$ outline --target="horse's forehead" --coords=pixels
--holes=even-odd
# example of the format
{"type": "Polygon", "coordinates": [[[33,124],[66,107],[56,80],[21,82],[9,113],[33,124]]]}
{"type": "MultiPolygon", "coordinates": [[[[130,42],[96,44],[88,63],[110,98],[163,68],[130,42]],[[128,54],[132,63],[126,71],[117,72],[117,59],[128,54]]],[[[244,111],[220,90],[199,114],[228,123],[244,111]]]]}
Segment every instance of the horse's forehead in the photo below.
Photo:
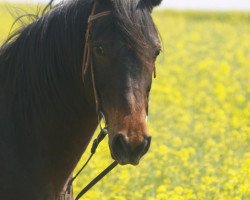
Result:
{"type": "MultiPolygon", "coordinates": [[[[94,23],[98,26],[96,33],[93,34],[97,36],[106,40],[114,41],[123,40],[128,47],[133,50],[137,57],[141,60],[151,62],[152,56],[152,50],[156,47],[159,42],[158,32],[155,27],[151,14],[151,10],[144,7],[135,5],[136,3],[140,2],[136,0],[134,4],[132,0],[125,1],[130,4],[125,3],[120,0],[116,0],[116,4],[109,8],[111,12],[111,16],[106,16],[96,21],[98,23],[94,23]]],[[[107,8],[103,9],[106,10],[107,8]]]]}

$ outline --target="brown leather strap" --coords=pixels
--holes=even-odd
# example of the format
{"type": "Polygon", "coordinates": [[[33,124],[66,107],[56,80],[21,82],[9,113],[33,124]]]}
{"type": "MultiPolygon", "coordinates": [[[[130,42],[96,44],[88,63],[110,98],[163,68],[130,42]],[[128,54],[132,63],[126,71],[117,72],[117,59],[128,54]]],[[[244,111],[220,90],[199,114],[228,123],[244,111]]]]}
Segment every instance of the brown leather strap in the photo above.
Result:
{"type": "Polygon", "coordinates": [[[93,15],[89,16],[88,22],[94,21],[94,20],[104,16],[110,15],[111,13],[111,11],[103,11],[103,12],[93,15]]]}
{"type": "MultiPolygon", "coordinates": [[[[84,83],[84,80],[87,69],[89,63],[90,51],[89,45],[90,41],[90,33],[91,25],[92,25],[89,21],[88,19],[87,29],[85,35],[85,44],[83,54],[82,72],[82,79],[84,83]]],[[[96,5],[95,2],[94,3],[91,13],[89,17],[93,15],[94,14],[96,5]]]]}
{"type": "Polygon", "coordinates": [[[86,32],[85,37],[85,43],[83,55],[82,72],[82,79],[84,83],[84,81],[88,66],[90,65],[91,71],[91,77],[94,95],[95,101],[96,111],[98,119],[98,123],[100,123],[99,108],[99,101],[97,92],[96,87],[94,72],[93,62],[92,53],[91,36],[92,22],[95,20],[104,16],[107,16],[111,14],[111,11],[104,11],[100,13],[94,15],[96,7],[96,5],[95,1],[90,15],[88,19],[88,23],[86,32]]]}
{"type": "MultiPolygon", "coordinates": [[[[87,28],[85,35],[85,44],[83,53],[82,70],[82,79],[84,84],[84,81],[88,66],[90,65],[92,83],[95,101],[97,117],[98,117],[98,122],[100,125],[99,108],[99,101],[97,92],[96,87],[94,72],[94,69],[92,53],[92,45],[91,36],[92,22],[97,19],[101,17],[110,15],[112,11],[104,11],[95,15],[96,3],[94,2],[92,10],[90,15],[88,19],[88,23],[87,28]]],[[[99,143],[100,143],[107,133],[108,132],[105,132],[106,129],[101,128],[101,132],[96,140],[95,140],[91,150],[91,154],[89,158],[85,164],[79,172],[69,181],[68,186],[68,190],[60,196],[60,200],[71,200],[72,196],[72,183],[82,170],[88,163],[92,157],[99,143]]],[[[114,162],[101,173],[93,180],[77,195],[76,199],[78,199],[85,193],[94,185],[108,173],[118,164],[115,160],[114,162]]]]}
{"type": "Polygon", "coordinates": [[[92,22],[95,20],[104,16],[107,16],[111,14],[111,11],[104,11],[100,13],[96,14],[94,14],[95,12],[96,4],[94,3],[91,13],[88,19],[88,23],[87,28],[85,35],[85,44],[83,54],[82,72],[82,79],[84,83],[84,80],[89,63],[90,57],[92,57],[91,50],[91,41],[90,34],[92,26],[92,22]]]}

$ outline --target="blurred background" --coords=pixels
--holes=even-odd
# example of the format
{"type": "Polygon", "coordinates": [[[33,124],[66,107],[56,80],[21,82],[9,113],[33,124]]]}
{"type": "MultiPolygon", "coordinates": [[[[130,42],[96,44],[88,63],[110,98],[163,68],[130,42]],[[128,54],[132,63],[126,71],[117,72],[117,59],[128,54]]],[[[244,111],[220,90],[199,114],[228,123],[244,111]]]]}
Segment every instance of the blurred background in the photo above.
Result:
{"type": "MultiPolygon", "coordinates": [[[[154,81],[150,99],[149,128],[152,135],[152,145],[149,152],[142,160],[139,166],[119,166],[90,191],[86,195],[84,199],[94,200],[98,199],[107,200],[250,200],[250,0],[163,0],[161,7],[152,13],[161,36],[164,49],[157,62],[157,77],[154,81]]],[[[76,193],[111,162],[107,140],[100,145],[94,158],[75,184],[74,189],[76,193]]],[[[17,0],[0,2],[0,42],[8,35],[13,19],[7,9],[10,5],[31,11],[35,11],[37,3],[43,5],[46,1],[17,0]]],[[[84,155],[78,169],[88,156],[89,148],[84,155]]]]}

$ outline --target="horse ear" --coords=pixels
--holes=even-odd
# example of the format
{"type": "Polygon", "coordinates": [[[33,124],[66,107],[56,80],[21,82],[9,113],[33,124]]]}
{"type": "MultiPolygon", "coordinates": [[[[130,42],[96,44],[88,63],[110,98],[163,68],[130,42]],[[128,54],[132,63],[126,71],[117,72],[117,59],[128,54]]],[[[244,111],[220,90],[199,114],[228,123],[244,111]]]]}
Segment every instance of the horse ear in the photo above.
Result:
{"type": "Polygon", "coordinates": [[[144,0],[153,7],[158,6],[159,6],[162,1],[163,0],[144,0]]]}

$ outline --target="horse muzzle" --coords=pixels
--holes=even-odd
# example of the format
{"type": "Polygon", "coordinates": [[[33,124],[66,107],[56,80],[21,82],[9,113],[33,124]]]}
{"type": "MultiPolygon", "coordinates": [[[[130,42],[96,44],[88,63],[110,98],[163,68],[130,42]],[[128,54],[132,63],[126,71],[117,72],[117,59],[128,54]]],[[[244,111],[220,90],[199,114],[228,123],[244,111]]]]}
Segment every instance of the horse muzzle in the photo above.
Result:
{"type": "Polygon", "coordinates": [[[120,133],[118,133],[111,139],[110,140],[110,146],[111,154],[112,158],[116,160],[119,164],[123,165],[127,164],[138,165],[141,158],[148,150],[150,146],[151,141],[151,137],[149,136],[144,136],[140,141],[135,144],[134,142],[130,141],[128,137],[120,133]]]}

